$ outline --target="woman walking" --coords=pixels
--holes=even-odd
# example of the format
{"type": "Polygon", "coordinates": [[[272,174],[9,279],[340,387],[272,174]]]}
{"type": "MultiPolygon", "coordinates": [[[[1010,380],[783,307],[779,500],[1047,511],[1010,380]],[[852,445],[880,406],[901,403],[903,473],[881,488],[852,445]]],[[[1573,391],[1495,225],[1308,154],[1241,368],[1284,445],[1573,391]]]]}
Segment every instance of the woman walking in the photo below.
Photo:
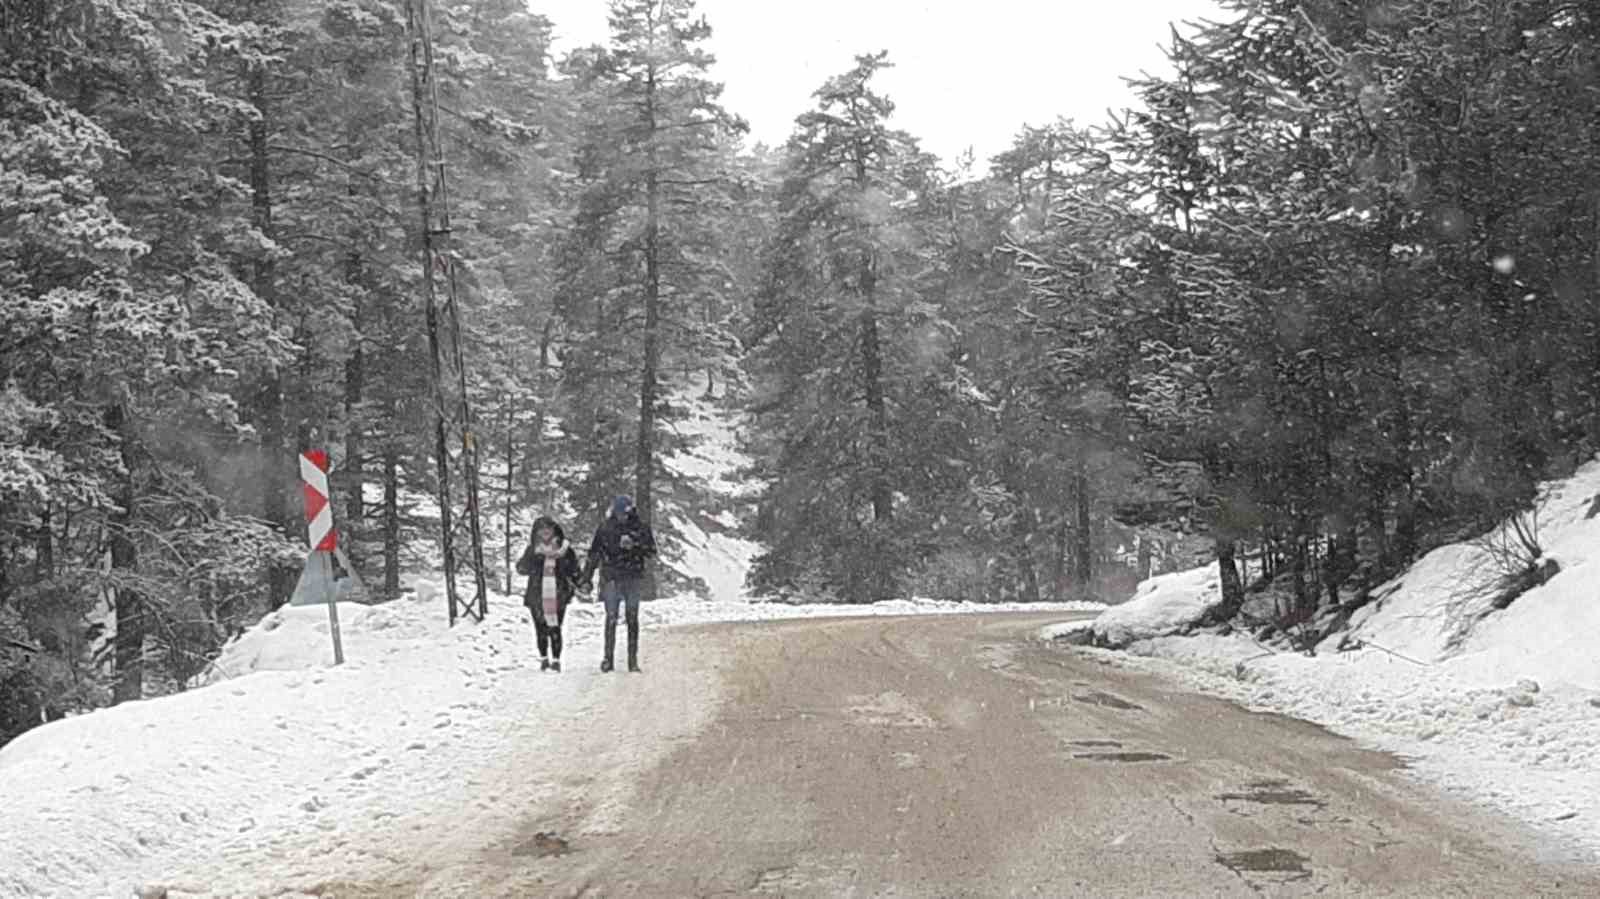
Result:
{"type": "Polygon", "coordinates": [[[559,671],[562,648],[561,624],[582,572],[576,554],[566,541],[561,525],[542,515],[534,523],[531,542],[517,564],[518,572],[528,577],[524,600],[533,618],[541,671],[559,671]]]}

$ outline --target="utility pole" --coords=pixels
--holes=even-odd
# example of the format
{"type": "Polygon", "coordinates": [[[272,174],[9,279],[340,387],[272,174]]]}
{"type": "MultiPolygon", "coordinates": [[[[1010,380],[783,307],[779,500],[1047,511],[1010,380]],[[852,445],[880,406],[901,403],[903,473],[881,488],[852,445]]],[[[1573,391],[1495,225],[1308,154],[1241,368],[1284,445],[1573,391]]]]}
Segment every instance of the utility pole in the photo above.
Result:
{"type": "Polygon", "coordinates": [[[426,322],[434,388],[437,489],[450,624],[463,614],[480,621],[486,616],[486,580],[479,506],[478,456],[474,421],[469,400],[462,347],[458,295],[457,260],[453,252],[446,166],[439,130],[439,106],[428,0],[405,0],[417,157],[417,181],[426,322]],[[462,568],[472,571],[475,593],[471,600],[462,599],[457,584],[457,572],[462,568]],[[445,288],[441,302],[437,282],[442,274],[445,288]]]}

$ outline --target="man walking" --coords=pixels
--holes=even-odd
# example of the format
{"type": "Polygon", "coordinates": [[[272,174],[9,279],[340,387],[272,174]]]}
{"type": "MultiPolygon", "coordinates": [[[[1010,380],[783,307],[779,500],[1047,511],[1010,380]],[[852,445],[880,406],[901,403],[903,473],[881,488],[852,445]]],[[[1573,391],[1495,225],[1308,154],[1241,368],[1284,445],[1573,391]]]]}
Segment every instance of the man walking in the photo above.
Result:
{"type": "Polygon", "coordinates": [[[621,494],[612,501],[609,513],[594,535],[583,572],[583,582],[591,585],[596,566],[601,568],[601,597],[606,610],[602,672],[611,672],[614,667],[614,646],[619,613],[625,606],[628,644],[628,671],[638,673],[639,609],[645,562],[657,550],[650,526],[642,521],[631,498],[621,494]]]}

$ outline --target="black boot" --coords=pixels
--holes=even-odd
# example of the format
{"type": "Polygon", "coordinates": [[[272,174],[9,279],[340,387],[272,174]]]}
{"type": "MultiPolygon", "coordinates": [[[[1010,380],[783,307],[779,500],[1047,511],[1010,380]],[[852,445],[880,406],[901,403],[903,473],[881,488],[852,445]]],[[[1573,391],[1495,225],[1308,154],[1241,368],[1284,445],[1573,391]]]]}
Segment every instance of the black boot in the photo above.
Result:
{"type": "Polygon", "coordinates": [[[561,664],[558,657],[551,662],[550,670],[557,673],[561,672],[561,664]]]}
{"type": "Polygon", "coordinates": [[[637,673],[641,671],[638,661],[639,629],[638,617],[630,616],[627,621],[628,659],[628,671],[637,673]]]}
{"type": "Polygon", "coordinates": [[[604,627],[604,655],[600,670],[605,673],[613,670],[613,664],[617,622],[615,617],[607,616],[604,627]]]}
{"type": "Polygon", "coordinates": [[[549,659],[541,657],[540,662],[540,671],[546,671],[550,670],[550,663],[549,659]]]}

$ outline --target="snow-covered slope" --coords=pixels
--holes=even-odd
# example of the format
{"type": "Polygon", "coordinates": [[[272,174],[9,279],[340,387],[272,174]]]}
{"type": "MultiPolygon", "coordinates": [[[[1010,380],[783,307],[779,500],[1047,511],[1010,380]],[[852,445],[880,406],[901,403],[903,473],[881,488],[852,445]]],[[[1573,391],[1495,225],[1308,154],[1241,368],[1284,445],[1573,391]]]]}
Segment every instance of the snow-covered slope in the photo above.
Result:
{"type": "Polygon", "coordinates": [[[1489,611],[1492,583],[1499,571],[1485,543],[1499,543],[1500,537],[1443,547],[1425,557],[1403,575],[1376,592],[1385,598],[1358,612],[1351,622],[1350,637],[1422,660],[1442,663],[1456,676],[1480,686],[1492,686],[1524,677],[1600,690],[1600,460],[1584,466],[1571,478],[1546,486],[1536,521],[1545,556],[1560,564],[1560,571],[1544,585],[1529,590],[1504,611],[1489,611]],[[1450,644],[1465,634],[1458,648],[1450,644]]]}
{"type": "MultiPolygon", "coordinates": [[[[425,583],[412,595],[378,607],[340,606],[346,665],[332,669],[325,608],[285,608],[229,648],[217,665],[218,683],[172,696],[123,705],[41,726],[0,749],[0,789],[7,811],[0,819],[0,896],[127,896],[132,886],[209,862],[224,868],[237,853],[320,840],[337,853],[353,825],[380,818],[408,819],[432,809],[456,757],[479,751],[510,723],[515,681],[527,681],[528,632],[504,597],[492,598],[496,615],[483,624],[449,628],[437,584],[425,583]]],[[[580,680],[540,684],[568,707],[580,697],[580,680]]]]}
{"type": "Polygon", "coordinates": [[[1494,591],[1484,589],[1496,572],[1481,540],[1436,549],[1378,592],[1385,598],[1355,615],[1348,632],[1332,635],[1313,656],[1267,650],[1243,635],[1166,637],[1216,599],[1215,565],[1144,583],[1135,601],[1108,609],[1095,623],[1097,634],[1133,636],[1128,655],[1108,655],[1122,663],[1146,667],[1253,706],[1302,717],[1408,757],[1417,774],[1474,800],[1502,809],[1572,842],[1591,857],[1600,860],[1600,547],[1600,482],[1600,463],[1591,463],[1563,482],[1547,485],[1538,530],[1547,555],[1559,562],[1562,571],[1500,612],[1490,610],[1494,591]],[[1337,653],[1339,645],[1360,647],[1337,653]]]}
{"type": "MultiPolygon", "coordinates": [[[[666,466],[679,476],[694,479],[706,493],[721,497],[723,506],[736,506],[749,494],[748,486],[730,478],[750,462],[739,450],[734,417],[703,397],[698,384],[682,388],[672,404],[686,411],[686,419],[677,426],[689,440],[690,447],[666,460],[666,466]]],[[[705,582],[714,601],[729,602],[746,599],[743,580],[759,547],[739,535],[740,522],[728,508],[713,510],[672,508],[670,519],[683,551],[677,565],[685,576],[705,582]]]]}

